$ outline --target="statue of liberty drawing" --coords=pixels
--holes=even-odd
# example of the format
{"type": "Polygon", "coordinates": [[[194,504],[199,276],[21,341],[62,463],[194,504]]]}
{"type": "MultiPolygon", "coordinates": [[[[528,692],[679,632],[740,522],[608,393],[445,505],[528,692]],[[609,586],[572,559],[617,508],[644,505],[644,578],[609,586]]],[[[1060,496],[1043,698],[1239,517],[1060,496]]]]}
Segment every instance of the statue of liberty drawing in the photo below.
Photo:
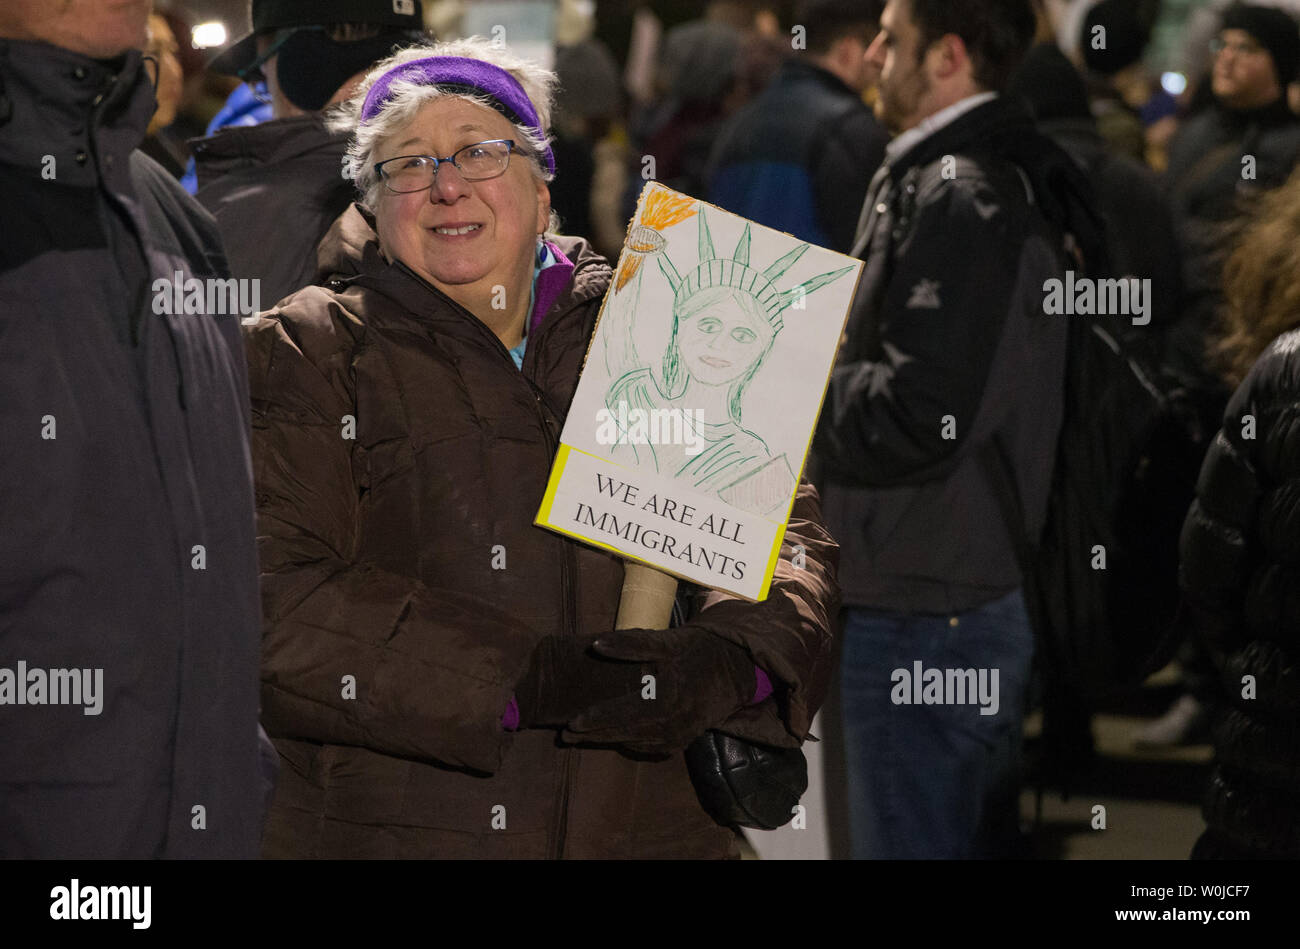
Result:
{"type": "Polygon", "coordinates": [[[646,197],[639,223],[630,230],[605,317],[620,321],[604,356],[613,382],[605,396],[610,415],[642,413],[675,409],[693,428],[690,444],[616,444],[611,457],[634,455],[637,465],[647,465],[751,513],[770,516],[790,500],[798,479],[784,452],[774,457],[761,434],[744,427],[743,394],[762,367],[784,327],[782,315],[792,305],[854,270],[852,266],[817,276],[785,291],[776,284],[810,247],[804,242],[760,271],[750,263],[751,229],[748,222],[731,256],[719,256],[715,251],[703,203],[663,188],[653,188],[646,197]],[[673,293],[671,335],[657,369],[636,355],[632,319],[642,299],[646,260],[654,256],[673,293]],[[698,219],[698,264],[683,277],[667,253],[667,240],[661,232],[694,216],[698,219]]]}

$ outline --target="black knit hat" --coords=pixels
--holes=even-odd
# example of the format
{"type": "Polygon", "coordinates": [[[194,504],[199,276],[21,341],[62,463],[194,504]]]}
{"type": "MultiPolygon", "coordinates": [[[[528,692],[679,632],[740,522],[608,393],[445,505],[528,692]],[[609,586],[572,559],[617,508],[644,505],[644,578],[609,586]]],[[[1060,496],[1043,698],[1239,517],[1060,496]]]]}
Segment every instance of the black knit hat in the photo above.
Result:
{"type": "Polygon", "coordinates": [[[1268,51],[1272,58],[1281,84],[1285,85],[1295,80],[1300,69],[1300,28],[1290,14],[1278,8],[1241,4],[1236,4],[1224,14],[1221,30],[1235,29],[1247,32],[1268,51]]]}
{"type": "Polygon", "coordinates": [[[1151,38],[1149,26],[1144,23],[1137,6],[1132,0],[1103,0],[1086,13],[1080,39],[1082,52],[1089,71],[1105,76],[1113,75],[1139,61],[1151,38]],[[1104,49],[1094,48],[1094,29],[1099,26],[1104,28],[1104,49]]]}

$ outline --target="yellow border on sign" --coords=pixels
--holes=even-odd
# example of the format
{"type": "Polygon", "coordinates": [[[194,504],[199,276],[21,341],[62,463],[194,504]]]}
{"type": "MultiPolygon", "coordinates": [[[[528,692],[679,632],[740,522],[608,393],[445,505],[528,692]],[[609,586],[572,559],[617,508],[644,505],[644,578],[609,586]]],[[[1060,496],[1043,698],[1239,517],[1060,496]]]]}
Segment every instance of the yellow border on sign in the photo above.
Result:
{"type": "Polygon", "coordinates": [[[545,526],[550,527],[550,514],[563,472],[572,449],[568,444],[560,443],[552,467],[551,473],[535,523],[539,526],[545,526]]]}
{"type": "Polygon", "coordinates": [[[775,533],[773,546],[767,565],[764,582],[759,592],[758,601],[764,601],[768,596],[776,565],[779,561],[784,539],[785,528],[789,525],[787,516],[787,524],[783,524],[775,533]]]}

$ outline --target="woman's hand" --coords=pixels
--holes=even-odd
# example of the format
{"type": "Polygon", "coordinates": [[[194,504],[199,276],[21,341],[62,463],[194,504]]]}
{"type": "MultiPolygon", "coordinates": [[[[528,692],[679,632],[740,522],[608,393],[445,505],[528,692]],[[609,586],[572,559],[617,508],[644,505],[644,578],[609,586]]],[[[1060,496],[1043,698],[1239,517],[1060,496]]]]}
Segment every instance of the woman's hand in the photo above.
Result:
{"type": "Polygon", "coordinates": [[[543,638],[533,651],[527,672],[516,688],[520,727],[565,727],[590,707],[640,692],[642,668],[601,658],[592,653],[588,643],[574,638],[554,635],[543,638]]]}
{"type": "Polygon", "coordinates": [[[595,652],[628,668],[636,668],[654,680],[639,680],[636,690],[593,704],[568,724],[565,734],[571,740],[617,744],[641,752],[668,753],[680,751],[708,729],[718,727],[739,709],[750,703],[755,693],[755,665],[747,650],[689,623],[679,628],[662,630],[630,629],[605,634],[592,646],[595,652]]]}
{"type": "Polygon", "coordinates": [[[568,741],[619,745],[645,753],[673,753],[684,749],[694,738],[723,722],[752,699],[755,692],[755,665],[746,650],[698,627],[689,625],[669,630],[628,629],[605,634],[590,649],[581,642],[563,637],[546,637],[536,649],[528,671],[517,690],[521,726],[559,726],[568,741]]]}

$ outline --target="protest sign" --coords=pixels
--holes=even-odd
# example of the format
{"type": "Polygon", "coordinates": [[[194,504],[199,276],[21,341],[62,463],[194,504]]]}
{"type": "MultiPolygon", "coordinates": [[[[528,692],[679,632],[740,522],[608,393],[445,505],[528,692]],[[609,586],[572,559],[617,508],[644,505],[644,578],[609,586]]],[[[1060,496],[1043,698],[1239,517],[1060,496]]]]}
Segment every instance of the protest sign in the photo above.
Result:
{"type": "Polygon", "coordinates": [[[783,535],[862,263],[808,244],[651,182],[644,189],[597,326],[536,523],[700,584],[754,600],[765,599],[783,535]]]}

